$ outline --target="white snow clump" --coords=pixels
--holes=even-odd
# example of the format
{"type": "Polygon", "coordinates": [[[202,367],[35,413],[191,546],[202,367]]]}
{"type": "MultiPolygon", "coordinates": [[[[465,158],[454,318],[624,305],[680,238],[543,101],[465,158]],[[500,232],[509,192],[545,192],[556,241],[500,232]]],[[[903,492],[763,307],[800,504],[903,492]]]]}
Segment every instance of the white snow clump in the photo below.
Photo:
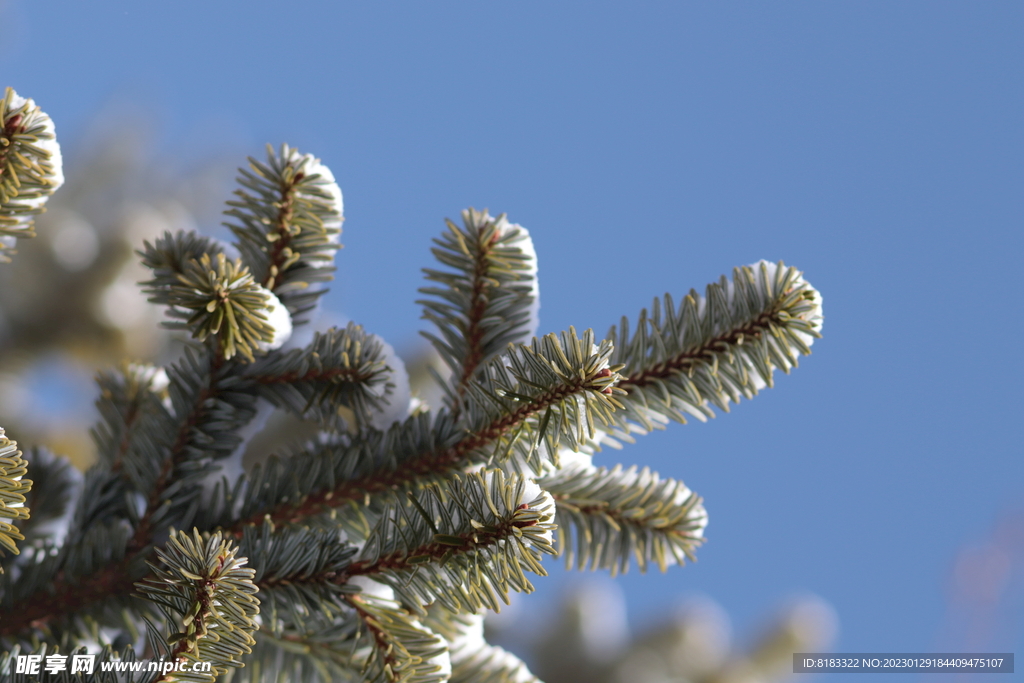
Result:
{"type": "Polygon", "coordinates": [[[291,317],[286,307],[274,293],[260,286],[262,293],[268,297],[265,312],[267,318],[266,322],[273,328],[273,339],[269,342],[258,342],[258,348],[262,353],[278,349],[290,338],[293,329],[291,317]]]}

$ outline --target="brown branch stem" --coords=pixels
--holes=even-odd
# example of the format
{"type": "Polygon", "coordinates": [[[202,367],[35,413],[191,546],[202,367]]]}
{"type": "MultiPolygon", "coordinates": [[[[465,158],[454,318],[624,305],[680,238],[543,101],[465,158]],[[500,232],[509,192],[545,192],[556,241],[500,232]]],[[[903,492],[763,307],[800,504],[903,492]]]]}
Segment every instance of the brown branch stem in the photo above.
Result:
{"type": "Polygon", "coordinates": [[[399,661],[393,652],[393,648],[387,637],[386,630],[380,627],[375,617],[362,606],[362,601],[356,596],[346,596],[345,600],[357,613],[361,620],[373,637],[374,645],[384,662],[384,668],[393,674],[389,676],[392,681],[396,680],[393,673],[399,661]]]}
{"type": "MultiPolygon", "coordinates": [[[[496,231],[486,245],[479,242],[482,230],[477,233],[478,247],[472,279],[471,307],[468,316],[465,334],[468,350],[456,390],[456,395],[461,397],[465,393],[467,384],[483,360],[481,345],[484,332],[480,324],[485,314],[489,300],[487,294],[487,278],[491,249],[499,236],[496,231]]],[[[457,405],[454,410],[459,410],[457,405]]]]}
{"type": "Polygon", "coordinates": [[[675,357],[639,371],[624,378],[617,386],[628,392],[635,388],[642,388],[660,380],[666,379],[676,374],[687,372],[699,362],[711,360],[715,354],[737,345],[746,337],[757,338],[774,323],[781,323],[777,318],[778,312],[773,310],[761,314],[751,321],[744,325],[712,338],[691,350],[679,354],[675,357]]]}
{"type": "Polygon", "coordinates": [[[673,529],[670,525],[662,526],[648,526],[648,521],[664,515],[658,514],[645,515],[641,517],[626,515],[623,510],[611,508],[608,504],[587,504],[579,505],[572,503],[572,495],[560,494],[551,494],[557,506],[571,508],[584,515],[604,515],[622,528],[629,526],[650,529],[674,535],[686,536],[686,531],[673,529]]]}
{"type": "Polygon", "coordinates": [[[213,387],[217,373],[223,365],[224,360],[219,351],[211,354],[209,384],[200,390],[196,401],[186,419],[181,423],[173,445],[162,463],[160,472],[147,500],[146,510],[138,525],[134,534],[127,547],[129,555],[137,554],[152,541],[152,518],[169,484],[171,476],[181,461],[183,453],[190,439],[192,430],[202,419],[207,401],[214,397],[218,391],[213,387]]]}
{"type": "Polygon", "coordinates": [[[514,411],[496,419],[479,431],[470,434],[450,448],[425,453],[404,462],[400,470],[389,470],[342,482],[332,488],[315,492],[296,502],[289,501],[240,522],[232,527],[231,532],[239,538],[245,526],[262,524],[267,520],[274,524],[298,523],[310,517],[357,500],[361,500],[367,495],[401,488],[419,477],[435,473],[443,473],[463,464],[465,458],[474,451],[492,444],[513,428],[535,415],[579,392],[588,390],[586,380],[578,379],[572,383],[544,393],[514,411]]]}
{"type": "Polygon", "coordinates": [[[304,173],[297,173],[291,182],[281,188],[278,211],[274,224],[277,237],[274,241],[269,255],[270,259],[268,270],[262,285],[273,292],[282,268],[290,257],[288,247],[292,239],[292,234],[289,227],[294,213],[294,191],[296,184],[304,178],[304,173]]]}
{"type": "Polygon", "coordinates": [[[0,621],[0,638],[13,636],[28,628],[45,628],[52,619],[61,615],[68,614],[87,605],[109,600],[112,595],[129,595],[135,586],[128,570],[129,560],[126,558],[119,563],[111,566],[98,573],[80,580],[70,580],[61,573],[54,582],[52,591],[39,590],[27,601],[16,604],[17,610],[0,621]]]}
{"type": "Polygon", "coordinates": [[[440,560],[453,552],[466,551],[473,551],[493,545],[513,534],[512,528],[525,528],[537,524],[536,520],[517,521],[507,520],[489,530],[478,530],[456,535],[449,535],[448,539],[461,538],[462,545],[456,545],[452,542],[445,543],[431,542],[420,546],[408,552],[397,551],[371,561],[361,561],[349,565],[345,571],[326,571],[297,581],[283,578],[272,578],[261,580],[258,584],[261,589],[279,587],[295,583],[331,583],[344,586],[352,577],[373,575],[388,570],[398,571],[414,567],[419,563],[410,561],[410,558],[421,558],[428,557],[434,560],[440,560]]]}
{"type": "Polygon", "coordinates": [[[111,466],[111,472],[115,473],[119,473],[123,465],[123,460],[128,451],[131,444],[131,431],[134,424],[140,413],[138,396],[132,402],[129,408],[123,416],[123,434],[119,444],[111,466]]]}

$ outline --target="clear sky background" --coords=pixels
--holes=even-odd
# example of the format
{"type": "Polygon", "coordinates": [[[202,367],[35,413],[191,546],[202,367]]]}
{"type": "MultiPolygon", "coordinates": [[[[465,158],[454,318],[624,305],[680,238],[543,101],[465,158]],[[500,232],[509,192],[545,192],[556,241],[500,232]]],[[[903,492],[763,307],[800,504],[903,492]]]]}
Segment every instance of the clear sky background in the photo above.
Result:
{"type": "MultiPolygon", "coordinates": [[[[328,306],[404,348],[414,346],[420,310],[413,303],[432,237],[465,206],[488,207],[529,228],[539,253],[542,331],[608,326],[668,290],[678,295],[762,257],[798,266],[825,297],[824,337],[799,369],[762,395],[705,425],[676,426],[598,461],[641,463],[683,480],[705,497],[711,520],[698,564],[659,575],[625,577],[633,625],[643,627],[675,596],[701,591],[722,603],[741,632],[793,593],[816,592],[834,605],[842,623],[836,651],[926,651],[963,647],[954,566],[985,555],[995,525],[1022,505],[1022,259],[1024,248],[1024,4],[1006,2],[680,3],[227,2],[223,0],[44,2],[9,0],[1,12],[0,82],[38,101],[69,140],[113,97],[139,101],[161,114],[167,151],[197,159],[218,145],[260,155],[264,142],[287,142],[321,157],[335,172],[346,198],[345,248],[328,306]]],[[[1023,652],[1021,537],[1015,555],[981,563],[1001,596],[984,650],[1023,652]]],[[[560,572],[539,584],[550,598],[570,577],[560,572]]]]}

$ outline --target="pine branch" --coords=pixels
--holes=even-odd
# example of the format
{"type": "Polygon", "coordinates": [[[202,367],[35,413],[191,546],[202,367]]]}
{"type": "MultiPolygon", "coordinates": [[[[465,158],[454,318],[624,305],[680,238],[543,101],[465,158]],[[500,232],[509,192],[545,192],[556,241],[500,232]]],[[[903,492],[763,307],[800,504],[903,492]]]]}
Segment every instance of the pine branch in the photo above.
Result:
{"type": "Polygon", "coordinates": [[[169,622],[179,624],[182,631],[171,636],[169,640],[175,646],[171,657],[190,662],[211,662],[212,673],[175,672],[171,678],[165,675],[156,680],[200,681],[213,683],[217,676],[241,665],[240,658],[249,653],[254,642],[252,634],[258,627],[254,618],[259,611],[256,586],[252,582],[253,570],[242,568],[247,560],[237,556],[237,550],[217,533],[203,538],[196,529],[191,535],[181,531],[172,536],[166,547],[156,551],[161,564],[150,564],[156,576],[137,584],[141,596],[158,606],[169,622]]]}
{"type": "Polygon", "coordinates": [[[282,592],[270,599],[275,610],[279,596],[286,596],[291,607],[284,619],[293,623],[349,598],[353,577],[365,577],[392,587],[406,605],[417,606],[435,601],[453,611],[478,610],[483,606],[500,609],[499,599],[507,603],[509,589],[525,592],[533,591],[522,570],[546,575],[539,561],[540,554],[555,552],[551,545],[553,506],[550,498],[534,485],[514,476],[507,480],[499,470],[484,474],[454,475],[446,487],[427,486],[408,502],[400,501],[385,510],[356,560],[327,533],[301,529],[270,532],[266,523],[259,532],[249,526],[242,537],[247,548],[263,550],[262,556],[280,558],[281,567],[261,566],[257,581],[262,590],[282,592]],[[287,553],[273,544],[284,544],[287,553]]]}
{"type": "MultiPolygon", "coordinates": [[[[16,543],[25,538],[14,523],[29,519],[30,511],[26,504],[26,496],[32,488],[32,481],[23,478],[27,471],[27,464],[17,446],[17,442],[11,440],[6,437],[3,428],[0,428],[0,558],[7,553],[16,554],[20,552],[16,543]]],[[[0,565],[0,573],[4,569],[0,565]]]]}
{"type": "Polygon", "coordinates": [[[612,469],[588,467],[571,467],[540,479],[538,483],[552,495],[557,505],[558,546],[565,555],[567,567],[581,569],[609,569],[613,576],[627,571],[632,558],[643,573],[652,561],[664,572],[670,564],[684,564],[686,557],[695,562],[693,549],[702,543],[707,515],[700,498],[679,481],[661,478],[646,467],[638,471],[635,466],[625,470],[620,465],[612,469]]]}
{"type": "Polygon", "coordinates": [[[359,639],[369,643],[361,671],[361,679],[367,683],[442,683],[448,680],[451,670],[448,661],[446,644],[395,603],[368,595],[359,594],[347,596],[347,601],[362,621],[362,630],[359,639]]]}
{"type": "Polygon", "coordinates": [[[106,628],[134,630],[136,625],[131,615],[138,612],[138,605],[132,605],[128,598],[134,581],[146,572],[139,553],[127,552],[132,533],[121,514],[124,503],[123,478],[99,468],[93,468],[86,473],[83,489],[87,494],[80,497],[63,543],[47,542],[34,550],[31,563],[15,563],[12,572],[0,578],[0,639],[8,643],[22,639],[51,638],[57,633],[73,639],[91,638],[90,630],[101,624],[106,628]]]}
{"type": "MultiPolygon", "coordinates": [[[[298,521],[363,500],[368,493],[381,493],[422,480],[426,482],[469,464],[504,458],[517,451],[525,457],[539,458],[539,441],[546,438],[550,443],[576,445],[590,432],[596,420],[607,421],[615,402],[609,393],[618,376],[607,367],[610,345],[595,346],[589,332],[580,340],[572,330],[560,339],[551,335],[502,359],[495,359],[469,395],[463,420],[478,427],[468,434],[442,415],[431,430],[421,430],[415,442],[381,439],[377,443],[401,444],[399,448],[373,460],[359,459],[364,477],[329,479],[325,489],[322,478],[296,498],[281,497],[246,520],[259,525],[267,513],[273,522],[298,521]]],[[[206,472],[194,466],[231,453],[237,442],[236,430],[251,418],[251,395],[230,389],[231,363],[220,362],[216,355],[206,356],[209,369],[204,370],[204,358],[188,352],[180,365],[169,368],[171,400],[178,430],[168,454],[150,460],[148,503],[129,545],[130,558],[145,548],[155,529],[186,522],[198,491],[197,479],[206,472]],[[171,498],[162,493],[173,480],[175,487],[171,498]]],[[[132,577],[127,561],[74,586],[57,585],[57,589],[74,605],[83,605],[109,585],[121,585],[132,577]]],[[[24,613],[44,622],[56,614],[48,601],[42,600],[38,606],[27,605],[24,613]]],[[[358,465],[342,458],[342,466],[350,470],[358,465]]],[[[238,534],[246,522],[232,526],[238,534]]],[[[249,488],[258,493],[263,487],[249,488]]],[[[0,632],[11,632],[1,625],[0,632]]]]}
{"type": "Polygon", "coordinates": [[[691,290],[677,309],[670,296],[665,296],[664,307],[656,298],[650,314],[643,310],[633,335],[625,318],[618,329],[614,325],[606,338],[616,343],[611,362],[624,364],[623,379],[618,386],[628,393],[621,400],[625,407],[613,420],[623,431],[644,431],[662,427],[668,419],[685,423],[687,414],[702,420],[714,416],[710,404],[728,412],[730,402],[738,402],[741,396],[752,398],[762,387],[773,385],[772,371],[777,367],[787,373],[797,365],[797,355],[810,353],[810,346],[821,331],[821,295],[807,283],[795,268],[764,262],[734,270],[733,279],[709,284],[704,297],[691,290]]]}
{"type": "MultiPolygon", "coordinates": [[[[2,593],[3,616],[0,620],[0,639],[7,643],[25,638],[34,639],[45,633],[58,631],[63,627],[73,631],[77,628],[70,618],[92,612],[110,617],[127,606],[125,600],[132,590],[135,571],[123,551],[130,535],[121,523],[106,523],[72,528],[67,537],[75,541],[55,549],[56,553],[40,552],[36,557],[42,559],[28,571],[19,571],[16,582],[4,579],[2,593]]],[[[114,617],[110,623],[118,623],[114,617]]]]}
{"type": "Polygon", "coordinates": [[[270,523],[257,527],[247,527],[239,545],[240,552],[253,559],[254,582],[260,589],[262,618],[269,624],[284,623],[299,626],[316,616],[330,621],[344,612],[346,596],[356,590],[334,580],[348,569],[357,550],[355,546],[339,541],[337,532],[305,528],[274,529],[270,523]]]}
{"type": "Polygon", "coordinates": [[[343,582],[354,576],[364,576],[392,587],[404,603],[415,608],[435,601],[451,611],[478,611],[484,607],[500,611],[499,599],[508,605],[508,590],[530,593],[533,589],[523,570],[546,576],[540,561],[541,554],[555,554],[551,542],[553,507],[550,497],[536,486],[517,477],[506,478],[499,469],[462,476],[453,475],[447,487],[429,486],[410,496],[412,507],[401,502],[387,509],[358,557],[336,581],[343,582]]]}
{"type": "MultiPolygon", "coordinates": [[[[794,269],[761,262],[684,299],[678,309],[669,297],[642,314],[634,334],[626,322],[598,344],[589,330],[517,343],[533,333],[537,313],[536,256],[525,229],[471,209],[434,244],[442,270],[428,270],[424,316],[439,328],[430,338],[452,371],[446,408],[379,429],[390,400],[405,409],[403,374],[381,341],[354,325],[320,334],[304,349],[278,352],[299,316],[313,308],[331,276],[342,219],[342,194],[320,161],[284,146],[243,170],[228,214],[241,258],[230,260],[223,245],[193,233],[165,234],[139,252],[154,276],[145,284],[152,301],[167,306],[172,328],[188,330],[196,341],[167,369],[132,364],[99,376],[101,422],[94,431],[101,461],[80,480],[44,451],[29,460],[39,473],[37,518],[20,529],[8,522],[27,519],[25,462],[0,429],[0,550],[32,549],[5,563],[0,579],[0,642],[63,648],[88,640],[138,641],[143,620],[148,626],[149,654],[214,663],[212,674],[174,673],[158,680],[210,681],[225,672],[233,680],[365,680],[408,683],[537,681],[520,661],[483,641],[481,610],[507,604],[510,591],[532,591],[527,572],[543,575],[542,554],[551,554],[556,520],[568,564],[622,572],[631,565],[682,563],[702,541],[707,518],[701,500],[682,484],[644,470],[592,468],[587,454],[601,445],[691,414],[703,419],[770,384],[775,367],[788,372],[820,333],[821,298],[794,269]],[[260,397],[327,428],[291,458],[273,458],[249,475],[208,487],[212,473],[233,466],[260,397]],[[175,623],[176,633],[166,639],[152,621],[175,623]],[[130,600],[133,585],[146,600],[130,600]]],[[[31,218],[63,179],[50,119],[8,89],[0,105],[0,252],[31,233],[31,218]]]]}
{"type": "Polygon", "coordinates": [[[187,348],[184,357],[179,363],[168,368],[170,397],[173,409],[174,436],[169,449],[143,454],[138,469],[146,468],[144,476],[147,499],[144,515],[138,525],[131,546],[133,551],[140,550],[150,542],[154,529],[187,523],[200,489],[199,483],[211,470],[217,460],[230,456],[242,441],[237,432],[255,416],[255,399],[244,382],[237,378],[235,364],[221,359],[219,355],[206,350],[197,355],[187,348]]]}
{"type": "Polygon", "coordinates": [[[598,348],[589,329],[580,339],[573,329],[559,337],[549,335],[526,346],[512,347],[508,357],[493,359],[468,388],[462,416],[456,421],[443,411],[434,421],[427,416],[414,417],[384,433],[368,431],[354,444],[329,445],[287,460],[276,459],[253,473],[240,521],[230,526],[237,536],[246,524],[261,524],[266,516],[275,524],[300,523],[313,516],[350,506],[371,496],[429,482],[470,465],[504,461],[514,457],[540,471],[546,453],[555,453],[560,445],[577,449],[594,436],[595,423],[608,423],[617,404],[611,393],[620,376],[606,362],[613,349],[606,341],[598,348]],[[542,440],[548,444],[547,449],[540,448],[542,440]]]}
{"type": "Polygon", "coordinates": [[[183,360],[168,368],[170,409],[144,434],[157,436],[148,449],[142,441],[124,450],[123,470],[133,472],[132,480],[145,501],[140,511],[123,474],[104,469],[90,471],[85,487],[91,494],[76,515],[76,526],[68,536],[74,539],[54,560],[50,583],[42,581],[23,584],[8,600],[0,627],[0,638],[47,625],[56,618],[93,608],[129,591],[133,581],[141,578],[140,569],[157,535],[172,526],[184,526],[195,515],[201,480],[211,472],[217,460],[229,456],[241,442],[237,432],[254,416],[255,399],[235,374],[234,363],[206,350],[197,355],[187,348],[183,360]],[[127,518],[134,534],[122,524],[127,518]]]}
{"type": "Polygon", "coordinates": [[[34,237],[34,216],[43,212],[45,202],[63,183],[62,159],[51,119],[36,106],[33,100],[20,97],[9,86],[0,102],[0,262],[9,262],[16,238],[34,237]]]}
{"type": "Polygon", "coordinates": [[[387,366],[382,342],[375,336],[366,334],[360,326],[351,323],[344,329],[333,328],[323,333],[317,333],[309,346],[263,357],[247,368],[244,377],[256,384],[259,395],[276,405],[301,416],[310,416],[328,425],[341,426],[339,422],[348,422],[351,430],[356,431],[368,424],[372,413],[381,411],[393,393],[395,384],[391,381],[395,369],[387,366]]]}
{"type": "Polygon", "coordinates": [[[359,679],[359,667],[352,661],[354,630],[347,628],[312,633],[296,629],[285,632],[272,632],[264,627],[255,634],[256,643],[253,647],[253,653],[246,658],[246,668],[236,671],[231,683],[262,683],[266,681],[300,681],[304,683],[332,683],[359,679]]]}
{"type": "Polygon", "coordinates": [[[164,323],[170,328],[187,330],[199,341],[215,338],[220,355],[229,360],[238,352],[252,363],[255,352],[279,348],[292,332],[291,320],[283,305],[271,291],[258,284],[240,260],[229,261],[218,245],[193,233],[179,233],[174,235],[166,234],[153,244],[146,242],[144,251],[140,252],[144,265],[153,269],[155,278],[143,283],[152,302],[169,306],[167,315],[177,322],[164,323]]]}
{"type": "Polygon", "coordinates": [[[339,603],[332,600],[330,609],[313,611],[298,621],[270,618],[264,613],[261,617],[265,623],[258,634],[253,654],[245,659],[246,668],[241,673],[244,681],[293,680],[330,683],[337,681],[411,681],[438,682],[447,680],[450,670],[445,642],[395,601],[392,590],[366,580],[367,592],[355,586],[345,586],[339,603]]]}
{"type": "Polygon", "coordinates": [[[262,163],[250,157],[248,170],[240,169],[238,200],[227,202],[231,208],[224,213],[237,221],[224,223],[234,234],[242,259],[262,286],[278,295],[295,319],[296,325],[306,322],[298,317],[311,309],[326,289],[310,289],[310,285],[332,279],[334,252],[341,246],[337,243],[343,219],[342,195],[330,170],[311,155],[303,155],[283,144],[277,153],[268,145],[266,162],[262,163]]]}
{"type": "MultiPolygon", "coordinates": [[[[101,385],[108,394],[108,403],[100,409],[106,423],[96,430],[100,446],[107,454],[110,475],[98,474],[95,501],[103,501],[94,518],[87,510],[78,514],[79,523],[102,524],[98,528],[120,530],[116,519],[127,519],[135,530],[127,539],[115,534],[96,557],[111,555],[94,576],[85,568],[55,570],[50,595],[61,595],[61,604],[33,591],[20,591],[20,612],[0,624],[0,635],[9,635],[32,625],[42,625],[71,608],[86,609],[113,587],[122,587],[139,577],[135,568],[158,533],[172,525],[181,525],[195,515],[201,480],[211,471],[215,460],[229,456],[239,445],[238,430],[253,418],[255,399],[235,371],[234,364],[218,353],[203,350],[198,355],[186,349],[184,360],[169,369],[169,410],[152,386],[157,370],[137,369],[119,378],[101,376],[101,385]],[[148,408],[142,429],[134,429],[141,399],[148,408]],[[142,493],[146,504],[140,511],[131,491],[142,493]],[[151,371],[147,390],[141,389],[151,371]]],[[[166,235],[154,245],[147,244],[146,259],[160,281],[174,280],[177,268],[199,250],[217,252],[216,245],[194,235],[166,235]]],[[[70,546],[90,552],[91,543],[88,536],[70,546]]]]}
{"type": "MultiPolygon", "coordinates": [[[[106,423],[97,429],[101,450],[107,451],[114,477],[99,477],[96,501],[109,501],[96,508],[99,516],[93,519],[89,513],[79,513],[79,519],[115,532],[102,553],[88,553],[95,539],[86,534],[71,546],[85,550],[85,557],[108,557],[106,565],[95,565],[95,576],[82,566],[71,572],[55,569],[50,594],[60,596],[60,602],[31,591],[19,591],[19,612],[0,623],[0,637],[34,625],[42,625],[74,608],[87,609],[111,590],[122,590],[138,577],[138,560],[146,554],[158,531],[187,522],[195,513],[201,480],[210,472],[214,461],[232,454],[240,442],[237,431],[254,417],[256,400],[235,371],[234,363],[218,353],[203,349],[198,355],[187,349],[182,362],[169,368],[169,410],[151,394],[139,395],[140,388],[127,386],[144,381],[139,377],[101,377],[101,387],[110,392],[110,403],[101,410],[106,423]],[[132,404],[143,399],[148,410],[142,429],[133,428],[138,407],[132,404]],[[128,519],[135,533],[122,538],[116,518],[128,519]],[[146,504],[140,511],[128,493],[133,490],[142,493],[146,504]],[[118,440],[114,452],[110,455],[111,438],[118,440]]],[[[217,252],[216,245],[191,234],[168,235],[147,248],[144,258],[163,282],[175,278],[175,269],[181,264],[195,263],[184,259],[202,249],[217,252]]],[[[71,550],[65,559],[76,556],[71,550]]]]}
{"type": "Polygon", "coordinates": [[[180,231],[173,233],[166,231],[161,236],[155,239],[153,243],[144,240],[143,249],[136,251],[143,265],[152,270],[154,278],[142,284],[152,289],[154,296],[160,297],[159,303],[167,304],[171,289],[179,286],[189,264],[206,256],[216,258],[225,253],[224,245],[216,240],[199,234],[193,231],[180,231]]]}
{"type": "Polygon", "coordinates": [[[113,472],[122,474],[134,490],[143,490],[147,488],[143,471],[139,470],[138,465],[148,459],[145,454],[158,452],[162,444],[168,442],[168,425],[172,423],[168,390],[169,380],[165,369],[145,364],[125,363],[118,371],[100,372],[97,377],[100,393],[96,405],[102,421],[92,429],[92,433],[100,460],[113,472]]]}
{"type": "Polygon", "coordinates": [[[433,254],[449,271],[423,269],[427,279],[442,286],[421,288],[420,292],[433,298],[416,302],[424,306],[423,317],[436,325],[442,337],[424,333],[453,372],[452,397],[461,397],[477,370],[511,343],[524,341],[535,331],[537,310],[536,254],[527,231],[518,225],[508,223],[504,214],[495,218],[470,208],[463,212],[463,229],[446,220],[448,232],[434,242],[433,254]]]}

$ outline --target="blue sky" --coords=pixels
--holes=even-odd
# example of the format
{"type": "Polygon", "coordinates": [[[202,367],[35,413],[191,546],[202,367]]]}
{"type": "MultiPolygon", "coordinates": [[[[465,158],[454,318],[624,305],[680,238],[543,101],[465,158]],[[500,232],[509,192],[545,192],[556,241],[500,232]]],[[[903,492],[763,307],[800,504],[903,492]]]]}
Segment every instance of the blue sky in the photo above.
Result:
{"type": "MultiPolygon", "coordinates": [[[[700,591],[723,603],[741,632],[792,593],[814,591],[836,606],[842,625],[837,651],[930,651],[943,643],[953,563],[961,547],[984,542],[997,520],[1021,502],[1021,257],[1024,250],[1024,5],[1004,2],[690,3],[302,3],[299,11],[269,2],[9,1],[0,13],[2,82],[39,101],[69,140],[113,97],[134,100],[160,113],[166,152],[197,160],[216,147],[260,155],[264,142],[287,142],[319,156],[333,169],[345,194],[347,220],[331,308],[404,348],[416,343],[419,310],[413,303],[432,237],[465,206],[488,207],[529,228],[539,253],[542,331],[608,326],[666,291],[681,295],[761,257],[796,265],[825,296],[825,335],[799,369],[756,399],[705,425],[675,426],[603,459],[648,465],[704,494],[710,515],[709,540],[696,566],[624,580],[636,626],[654,618],[669,597],[700,591]]],[[[1007,618],[986,647],[1007,652],[1024,643],[1020,622],[1007,618]]],[[[1023,580],[1019,547],[1002,614],[1020,613],[1023,580]]],[[[540,592],[549,597],[566,578],[559,571],[540,592]]]]}

